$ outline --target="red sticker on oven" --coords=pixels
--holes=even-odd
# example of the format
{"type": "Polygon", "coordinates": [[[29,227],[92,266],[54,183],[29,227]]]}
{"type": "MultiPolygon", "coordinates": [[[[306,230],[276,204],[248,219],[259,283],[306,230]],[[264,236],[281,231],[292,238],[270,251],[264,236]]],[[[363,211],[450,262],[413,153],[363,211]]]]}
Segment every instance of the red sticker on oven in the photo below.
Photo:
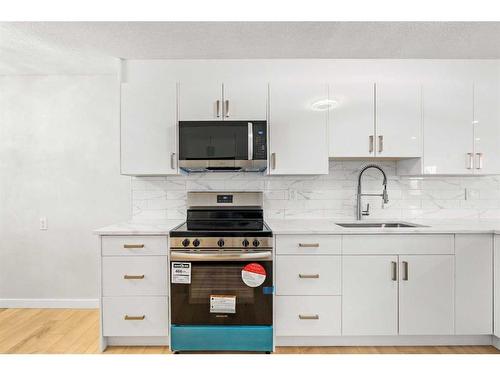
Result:
{"type": "Polygon", "coordinates": [[[243,267],[241,273],[242,279],[245,284],[250,287],[257,287],[263,284],[266,278],[266,272],[263,266],[257,263],[249,263],[243,267]]]}

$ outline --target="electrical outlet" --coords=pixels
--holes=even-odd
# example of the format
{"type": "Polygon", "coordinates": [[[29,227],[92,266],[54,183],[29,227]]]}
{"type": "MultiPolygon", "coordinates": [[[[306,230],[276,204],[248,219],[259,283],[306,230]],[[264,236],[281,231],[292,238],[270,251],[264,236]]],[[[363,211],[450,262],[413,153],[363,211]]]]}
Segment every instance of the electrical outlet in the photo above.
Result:
{"type": "Polygon", "coordinates": [[[40,217],[40,225],[39,229],[42,230],[47,230],[48,228],[48,221],[46,217],[40,217]]]}

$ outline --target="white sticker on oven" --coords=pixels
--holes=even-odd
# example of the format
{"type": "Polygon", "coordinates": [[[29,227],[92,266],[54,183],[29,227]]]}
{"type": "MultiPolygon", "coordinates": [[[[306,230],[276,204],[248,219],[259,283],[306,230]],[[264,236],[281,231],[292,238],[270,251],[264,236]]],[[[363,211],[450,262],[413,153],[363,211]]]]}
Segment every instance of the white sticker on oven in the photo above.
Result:
{"type": "Polygon", "coordinates": [[[259,286],[263,284],[266,278],[266,272],[265,268],[261,265],[257,263],[249,263],[242,268],[241,275],[242,279],[245,284],[250,287],[254,288],[259,286]]]}
{"type": "Polygon", "coordinates": [[[171,273],[171,280],[172,284],[191,284],[191,262],[172,262],[171,273]]]}
{"type": "Polygon", "coordinates": [[[236,313],[236,296],[232,295],[210,295],[210,313],[236,313]]]}

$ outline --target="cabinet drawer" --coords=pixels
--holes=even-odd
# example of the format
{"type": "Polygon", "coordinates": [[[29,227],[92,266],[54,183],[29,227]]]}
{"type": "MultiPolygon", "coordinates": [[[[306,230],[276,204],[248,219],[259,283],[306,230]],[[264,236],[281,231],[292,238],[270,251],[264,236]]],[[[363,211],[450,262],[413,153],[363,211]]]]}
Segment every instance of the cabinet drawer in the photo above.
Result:
{"type": "Polygon", "coordinates": [[[103,336],[168,336],[168,304],[167,297],[103,297],[103,336]]]}
{"type": "Polygon", "coordinates": [[[343,254],[351,254],[374,255],[380,254],[395,255],[416,254],[414,255],[439,254],[454,254],[454,235],[426,235],[422,234],[408,235],[400,234],[388,235],[377,234],[373,235],[343,235],[343,254]]]}
{"type": "Polygon", "coordinates": [[[168,247],[166,236],[101,236],[102,256],[151,255],[167,255],[168,247]]]}
{"type": "Polygon", "coordinates": [[[276,238],[276,254],[322,254],[329,255],[341,253],[341,236],[333,235],[278,235],[276,238]]]}
{"type": "Polygon", "coordinates": [[[276,336],[332,336],[341,335],[341,297],[293,296],[276,296],[276,336]]]}
{"type": "Polygon", "coordinates": [[[278,255],[276,261],[276,291],[277,295],[341,295],[341,263],[340,256],[306,256],[278,255]]]}
{"type": "Polygon", "coordinates": [[[104,257],[102,260],[102,287],[104,296],[123,296],[146,295],[167,295],[167,286],[168,282],[167,273],[167,256],[138,256],[136,257],[104,257]]]}

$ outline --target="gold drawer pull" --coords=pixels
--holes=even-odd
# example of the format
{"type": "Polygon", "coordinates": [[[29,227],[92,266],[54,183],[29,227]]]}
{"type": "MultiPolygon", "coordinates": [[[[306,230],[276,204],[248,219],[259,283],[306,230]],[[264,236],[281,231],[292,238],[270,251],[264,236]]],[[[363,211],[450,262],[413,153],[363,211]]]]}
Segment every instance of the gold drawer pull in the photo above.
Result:
{"type": "Polygon", "coordinates": [[[320,274],[299,274],[299,278],[304,279],[319,279],[320,274]]]}
{"type": "Polygon", "coordinates": [[[124,278],[126,280],[137,280],[144,279],[145,275],[124,275],[123,279],[124,278]]]}
{"type": "Polygon", "coordinates": [[[126,249],[143,248],[144,248],[145,245],[143,244],[125,244],[122,246],[126,249]]]}
{"type": "Polygon", "coordinates": [[[299,314],[299,319],[304,320],[319,320],[319,316],[318,314],[312,315],[305,315],[299,314]]]}
{"type": "Polygon", "coordinates": [[[319,247],[319,243],[299,243],[299,247],[319,247]]]}
{"type": "Polygon", "coordinates": [[[145,319],[145,315],[137,316],[133,316],[125,315],[124,318],[124,320],[143,320],[145,319]]]}

